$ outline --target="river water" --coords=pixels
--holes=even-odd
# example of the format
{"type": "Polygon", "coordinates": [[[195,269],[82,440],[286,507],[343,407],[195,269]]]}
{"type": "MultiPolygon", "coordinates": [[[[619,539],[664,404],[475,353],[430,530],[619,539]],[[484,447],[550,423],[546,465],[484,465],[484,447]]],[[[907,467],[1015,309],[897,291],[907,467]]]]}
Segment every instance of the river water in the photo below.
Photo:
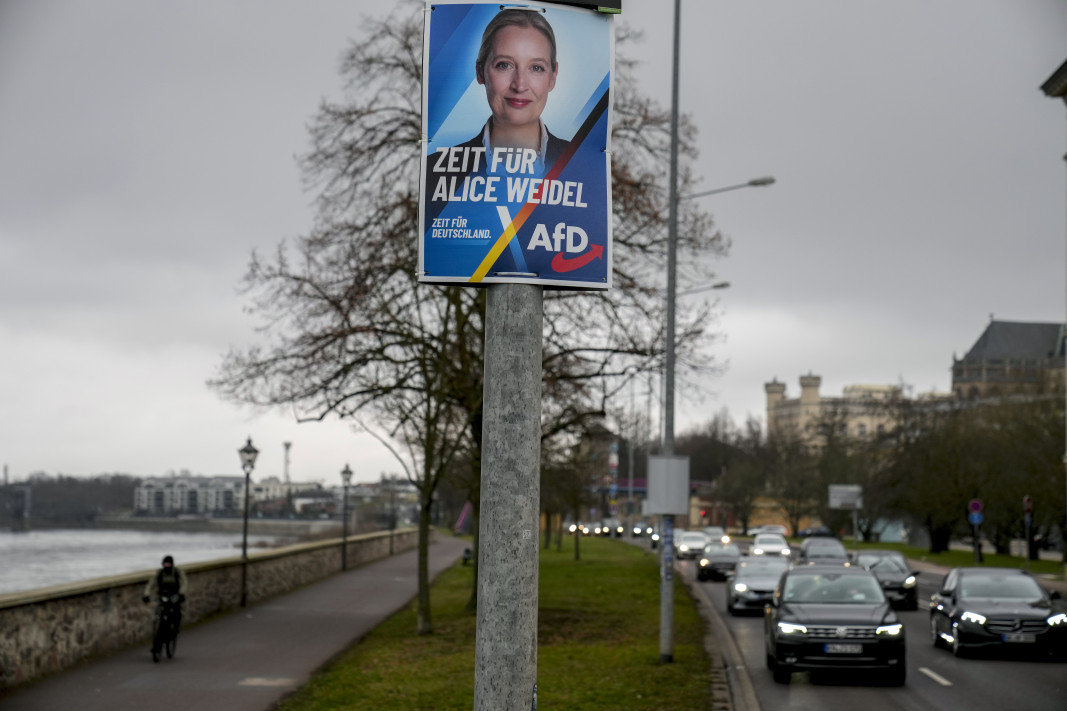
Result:
{"type": "MultiPolygon", "coordinates": [[[[76,530],[48,530],[21,532],[0,531],[0,594],[17,592],[100,577],[158,568],[164,555],[171,554],[177,565],[240,556],[241,533],[183,533],[80,529],[76,530]]],[[[249,547],[274,544],[273,536],[249,535],[249,547]]]]}

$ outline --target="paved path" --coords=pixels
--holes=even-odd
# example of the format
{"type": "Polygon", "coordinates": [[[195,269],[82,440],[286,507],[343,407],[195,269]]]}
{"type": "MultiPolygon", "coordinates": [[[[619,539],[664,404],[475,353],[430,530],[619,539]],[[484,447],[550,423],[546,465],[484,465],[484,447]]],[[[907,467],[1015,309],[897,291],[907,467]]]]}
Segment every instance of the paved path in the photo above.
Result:
{"type": "MultiPolygon", "coordinates": [[[[119,709],[162,711],[266,711],[285,695],[306,682],[316,670],[414,598],[417,591],[417,553],[411,551],[340,574],[264,603],[182,630],[175,659],[153,664],[147,647],[127,651],[46,678],[0,698],[2,711],[112,711],[119,709]]],[[[462,540],[442,536],[431,546],[429,566],[431,579],[459,559],[466,545],[462,540]]]]}

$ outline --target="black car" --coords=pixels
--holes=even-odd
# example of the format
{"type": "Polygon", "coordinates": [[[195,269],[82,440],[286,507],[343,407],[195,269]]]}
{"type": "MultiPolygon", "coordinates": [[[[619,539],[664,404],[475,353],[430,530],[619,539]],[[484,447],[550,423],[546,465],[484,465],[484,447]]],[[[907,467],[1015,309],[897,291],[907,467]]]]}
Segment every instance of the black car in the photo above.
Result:
{"type": "Polygon", "coordinates": [[[763,556],[761,557],[744,557],[738,561],[733,574],[727,580],[727,611],[731,614],[754,611],[762,613],[765,605],[770,602],[775,588],[783,572],[789,568],[790,563],[786,558],[778,556],[763,556]]]}
{"type": "Polygon", "coordinates": [[[697,574],[699,580],[725,580],[729,574],[733,572],[738,561],[742,557],[739,547],[733,543],[724,543],[718,541],[706,545],[699,559],[697,574]]]}
{"type": "Polygon", "coordinates": [[[766,662],[777,683],[788,684],[794,671],[843,670],[880,670],[886,672],[888,683],[901,686],[906,680],[905,629],[886,599],[876,577],[864,568],[835,565],[809,565],[791,568],[783,574],[766,609],[764,626],[766,662]]]}
{"type": "Polygon", "coordinates": [[[834,537],[832,530],[825,526],[812,526],[798,531],[797,536],[801,538],[816,537],[834,537]]]}
{"type": "Polygon", "coordinates": [[[1067,617],[1058,592],[1047,592],[1026,571],[1009,568],[962,567],[949,570],[938,593],[933,596],[930,609],[930,628],[933,645],[949,647],[956,656],[964,656],[967,652],[983,648],[1008,648],[1018,652],[1062,654],[1067,647],[1067,617]]]}
{"type": "Polygon", "coordinates": [[[914,610],[918,610],[918,594],[917,577],[921,572],[912,570],[905,556],[898,551],[886,550],[864,550],[856,553],[854,564],[867,568],[877,577],[887,598],[896,608],[914,610]]]}
{"type": "Polygon", "coordinates": [[[799,564],[835,564],[842,565],[850,563],[849,555],[844,546],[838,539],[825,537],[812,537],[804,540],[801,544],[798,560],[799,564]]]}

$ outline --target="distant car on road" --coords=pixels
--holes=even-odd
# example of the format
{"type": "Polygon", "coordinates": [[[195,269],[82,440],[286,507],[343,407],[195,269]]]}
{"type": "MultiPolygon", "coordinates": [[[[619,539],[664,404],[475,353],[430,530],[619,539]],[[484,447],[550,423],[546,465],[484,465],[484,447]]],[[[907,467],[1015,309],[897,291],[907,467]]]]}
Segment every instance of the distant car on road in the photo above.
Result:
{"type": "Polygon", "coordinates": [[[1010,568],[961,567],[951,569],[931,601],[930,620],[931,640],[935,647],[949,647],[957,657],[981,648],[1009,647],[1016,652],[1033,652],[1063,655],[1067,649],[1067,615],[1058,592],[1047,592],[1026,571],[1010,568]]]}
{"type": "Polygon", "coordinates": [[[766,663],[776,683],[789,684],[793,672],[837,669],[848,670],[883,670],[892,685],[903,685],[906,679],[905,628],[886,599],[877,578],[865,569],[858,567],[811,565],[791,568],[783,574],[764,615],[764,628],[766,663]]]}
{"type": "Polygon", "coordinates": [[[765,533],[775,533],[784,536],[788,535],[788,528],[782,525],[771,524],[748,528],[748,534],[754,536],[765,533]]]}
{"type": "Polygon", "coordinates": [[[889,602],[900,609],[918,610],[918,594],[917,577],[921,572],[912,570],[905,557],[901,552],[890,550],[862,550],[855,553],[854,564],[867,568],[878,578],[889,602]]]}
{"type": "Polygon", "coordinates": [[[735,543],[724,543],[717,539],[705,546],[699,558],[697,574],[699,580],[725,580],[733,571],[741,556],[741,551],[735,543]]]}
{"type": "Polygon", "coordinates": [[[843,544],[835,538],[815,537],[805,539],[801,544],[798,559],[798,564],[837,564],[846,565],[850,563],[850,557],[843,544]]]}
{"type": "Polygon", "coordinates": [[[727,611],[731,614],[754,611],[762,612],[765,604],[770,602],[775,588],[783,572],[789,568],[790,562],[782,556],[773,557],[763,556],[761,557],[745,557],[739,560],[732,575],[727,579],[727,611]]]}
{"type": "Polygon", "coordinates": [[[783,536],[777,533],[762,533],[755,536],[752,544],[751,555],[755,556],[770,555],[779,555],[787,558],[791,555],[791,550],[787,542],[783,536]]]}
{"type": "Polygon", "coordinates": [[[825,526],[814,526],[799,530],[797,536],[802,538],[815,537],[834,537],[832,530],[825,526]]]}
{"type": "Polygon", "coordinates": [[[692,531],[684,531],[677,535],[675,539],[675,554],[678,559],[694,559],[698,557],[707,543],[707,540],[703,533],[692,531]]]}
{"type": "Polygon", "coordinates": [[[702,528],[702,531],[708,539],[709,543],[719,542],[726,543],[730,543],[730,538],[723,527],[719,526],[710,526],[702,528]]]}

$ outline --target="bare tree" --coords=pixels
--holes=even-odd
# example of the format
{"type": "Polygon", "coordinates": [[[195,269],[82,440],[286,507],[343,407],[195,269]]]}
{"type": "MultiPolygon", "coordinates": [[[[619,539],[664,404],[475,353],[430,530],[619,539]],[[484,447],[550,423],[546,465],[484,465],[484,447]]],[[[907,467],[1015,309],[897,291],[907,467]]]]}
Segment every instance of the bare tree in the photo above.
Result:
{"type": "MultiPolygon", "coordinates": [[[[229,352],[211,386],[224,398],[254,406],[291,409],[301,422],[339,417],[378,437],[393,452],[420,493],[418,633],[431,633],[427,567],[430,508],[438,482],[458,456],[471,463],[480,461],[484,318],[484,290],[423,285],[416,282],[423,11],[421,3],[402,2],[389,18],[367,19],[363,37],[345,52],[340,69],[348,92],[342,103],[323,102],[310,127],[312,149],[302,162],[307,187],[317,192],[317,218],[309,234],[282,244],[269,259],[254,254],[244,283],[252,315],[261,322],[262,345],[229,352]]],[[[659,368],[664,304],[667,196],[665,183],[670,116],[636,91],[626,62],[618,62],[613,128],[614,291],[602,292],[555,291],[546,293],[543,347],[543,438],[572,437],[604,412],[605,404],[635,372],[659,368]]],[[[692,203],[682,203],[679,237],[680,283],[704,283],[712,278],[711,260],[726,253],[728,243],[692,203]]],[[[706,306],[679,312],[678,364],[691,370],[711,367],[711,358],[703,348],[710,338],[710,309],[706,306]]],[[[693,128],[683,120],[682,154],[695,159],[693,128]]],[[[682,190],[691,182],[689,170],[681,171],[682,190]]]]}

